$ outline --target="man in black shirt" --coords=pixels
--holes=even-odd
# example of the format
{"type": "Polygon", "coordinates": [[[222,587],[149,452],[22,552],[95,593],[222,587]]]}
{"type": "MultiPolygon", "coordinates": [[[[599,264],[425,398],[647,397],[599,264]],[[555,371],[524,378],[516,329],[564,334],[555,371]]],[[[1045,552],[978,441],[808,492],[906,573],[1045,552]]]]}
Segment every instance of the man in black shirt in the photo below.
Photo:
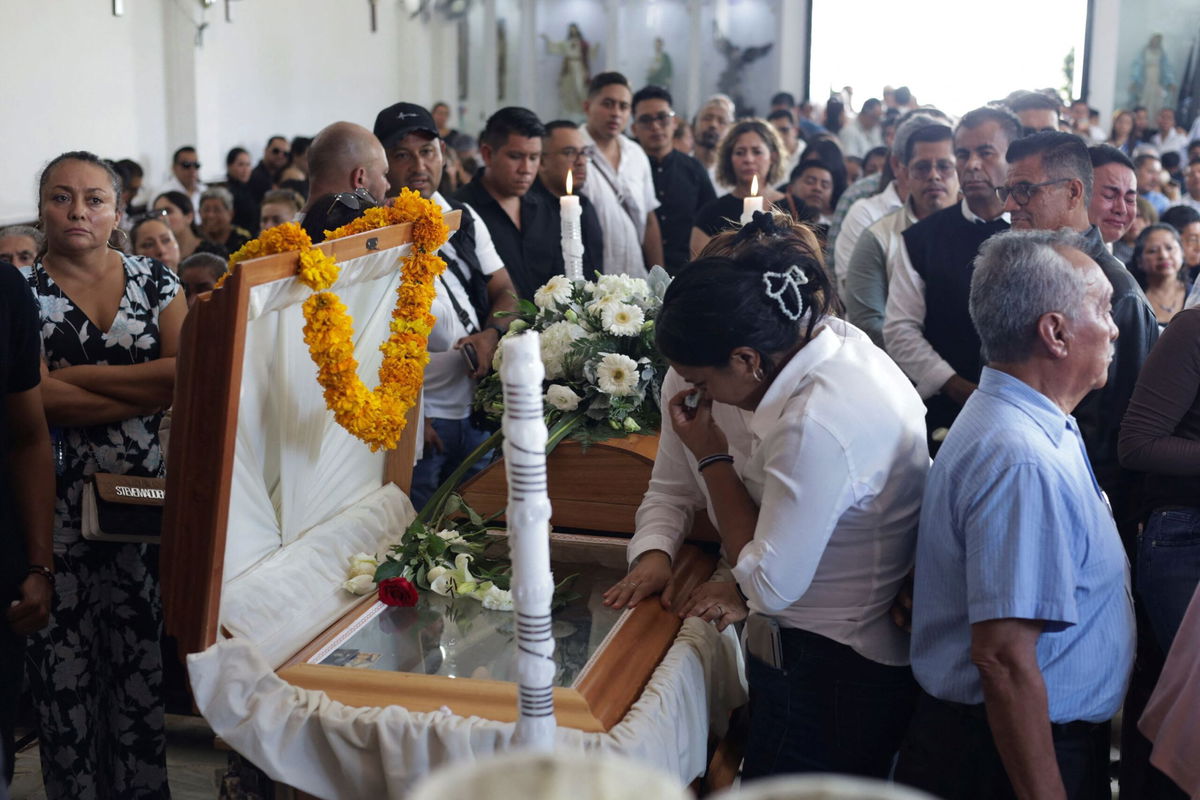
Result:
{"type": "Polygon", "coordinates": [[[488,119],[480,139],[480,155],[485,165],[457,195],[457,199],[471,205],[488,227],[497,250],[520,297],[531,300],[534,292],[552,276],[564,273],[558,217],[543,194],[530,191],[538,174],[545,128],[532,111],[518,107],[506,107],[498,111],[488,119]]]}
{"type": "Polygon", "coordinates": [[[579,197],[582,214],[583,268],[585,278],[592,279],[603,272],[603,235],[598,216],[589,198],[579,193],[588,178],[589,148],[585,143],[577,124],[568,120],[556,120],[546,124],[541,164],[532,192],[542,194],[558,225],[561,227],[560,198],[567,193],[566,185],[567,173],[571,172],[572,184],[571,193],[579,197]]]}
{"type": "Polygon", "coordinates": [[[274,187],[278,176],[288,162],[290,155],[288,140],[282,136],[272,136],[267,143],[260,161],[255,167],[247,183],[248,190],[257,203],[261,203],[263,196],[274,187]]]}
{"type": "Polygon", "coordinates": [[[632,101],[633,133],[649,158],[656,196],[660,204],[655,211],[661,231],[666,269],[674,276],[690,259],[690,238],[695,216],[699,209],[716,198],[712,183],[703,165],[694,158],[674,150],[672,137],[677,123],[670,93],[662,87],[648,86],[635,93],[632,101]]]}
{"type": "Polygon", "coordinates": [[[0,411],[0,459],[7,471],[0,485],[0,603],[5,613],[0,625],[0,750],[3,754],[5,783],[11,781],[13,773],[13,732],[22,677],[25,637],[48,623],[54,589],[52,539],[55,486],[50,444],[40,391],[40,346],[37,311],[21,273],[7,262],[0,262],[0,387],[4,393],[0,411]]]}

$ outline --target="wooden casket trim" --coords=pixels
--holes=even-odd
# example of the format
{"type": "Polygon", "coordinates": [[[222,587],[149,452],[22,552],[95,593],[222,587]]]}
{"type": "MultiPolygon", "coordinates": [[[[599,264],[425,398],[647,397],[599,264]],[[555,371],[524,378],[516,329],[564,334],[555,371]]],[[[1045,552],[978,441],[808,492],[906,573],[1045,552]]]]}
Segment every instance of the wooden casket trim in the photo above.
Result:
{"type": "MultiPolygon", "coordinates": [[[[294,276],[299,257],[294,251],[242,262],[219,290],[201,295],[184,320],[179,347],[172,433],[169,444],[167,490],[160,557],[163,602],[167,631],[177,639],[182,655],[202,651],[218,640],[220,601],[250,291],[252,287],[294,276]]],[[[411,223],[371,231],[316,245],[343,262],[411,241],[411,223]]],[[[419,434],[415,422],[419,409],[414,407],[399,446],[386,455],[384,479],[408,491],[419,434]]],[[[452,211],[443,216],[450,230],[457,230],[462,212],[452,211]]]]}

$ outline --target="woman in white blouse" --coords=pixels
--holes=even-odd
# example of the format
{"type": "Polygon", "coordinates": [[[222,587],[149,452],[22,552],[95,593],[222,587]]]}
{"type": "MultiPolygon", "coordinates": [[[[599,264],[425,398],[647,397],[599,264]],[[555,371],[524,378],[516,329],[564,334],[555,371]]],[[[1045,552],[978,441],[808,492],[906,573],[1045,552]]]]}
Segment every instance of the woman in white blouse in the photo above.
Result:
{"type": "Polygon", "coordinates": [[[819,244],[809,228],[761,213],[738,233],[718,238],[670,284],[656,326],[657,346],[673,367],[663,383],[662,404],[671,424],[664,425],[649,490],[637,514],[637,531],[629,546],[630,573],[605,595],[609,606],[626,607],[661,591],[663,606],[725,626],[746,616],[747,674],[751,691],[750,728],[742,776],[747,779],[785,772],[838,772],[885,777],[911,714],[916,688],[908,664],[908,635],[890,620],[889,609],[912,565],[919,509],[928,465],[923,404],[907,378],[862,332],[835,316],[839,305],[822,264],[819,244]],[[672,559],[697,510],[706,508],[717,528],[735,581],[708,582],[687,598],[674,598],[669,583],[672,559]]]}

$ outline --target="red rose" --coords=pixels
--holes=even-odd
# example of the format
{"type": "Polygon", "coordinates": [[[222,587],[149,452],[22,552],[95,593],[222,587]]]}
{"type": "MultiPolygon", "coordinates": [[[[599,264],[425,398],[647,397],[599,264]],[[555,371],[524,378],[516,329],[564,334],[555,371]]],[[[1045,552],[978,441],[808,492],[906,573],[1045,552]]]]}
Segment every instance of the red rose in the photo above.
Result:
{"type": "Polygon", "coordinates": [[[380,601],[389,606],[412,607],[416,605],[418,600],[417,588],[407,579],[402,577],[393,577],[380,582],[378,586],[378,595],[380,601]]]}

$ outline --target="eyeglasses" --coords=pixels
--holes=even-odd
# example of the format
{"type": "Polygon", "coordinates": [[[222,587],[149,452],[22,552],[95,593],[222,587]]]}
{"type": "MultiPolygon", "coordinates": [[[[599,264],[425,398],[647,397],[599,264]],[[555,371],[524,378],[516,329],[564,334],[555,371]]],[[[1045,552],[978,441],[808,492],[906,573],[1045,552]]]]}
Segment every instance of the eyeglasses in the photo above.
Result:
{"type": "Polygon", "coordinates": [[[286,157],[290,155],[290,151],[276,147],[271,147],[270,151],[273,155],[286,157]]]}
{"type": "Polygon", "coordinates": [[[654,125],[666,126],[675,115],[674,111],[664,111],[654,115],[646,114],[638,116],[634,121],[638,124],[647,127],[654,125]]]}
{"type": "Polygon", "coordinates": [[[1006,203],[1010,195],[1018,206],[1023,206],[1027,205],[1040,188],[1070,181],[1072,178],[1061,178],[1034,184],[1023,182],[1010,186],[1000,186],[995,188],[996,194],[1001,203],[1006,203]]]}
{"type": "Polygon", "coordinates": [[[560,156],[573,162],[584,161],[590,161],[594,153],[594,149],[592,145],[587,145],[581,148],[569,147],[564,148],[558,152],[560,156]]]}
{"type": "Polygon", "coordinates": [[[926,180],[932,175],[935,169],[941,177],[946,178],[955,173],[955,163],[947,159],[943,159],[935,162],[924,160],[912,163],[908,167],[909,174],[919,180],[926,180]]]}
{"type": "Polygon", "coordinates": [[[180,161],[176,163],[180,167],[186,169],[198,169],[201,167],[201,163],[197,161],[180,161]]]}

